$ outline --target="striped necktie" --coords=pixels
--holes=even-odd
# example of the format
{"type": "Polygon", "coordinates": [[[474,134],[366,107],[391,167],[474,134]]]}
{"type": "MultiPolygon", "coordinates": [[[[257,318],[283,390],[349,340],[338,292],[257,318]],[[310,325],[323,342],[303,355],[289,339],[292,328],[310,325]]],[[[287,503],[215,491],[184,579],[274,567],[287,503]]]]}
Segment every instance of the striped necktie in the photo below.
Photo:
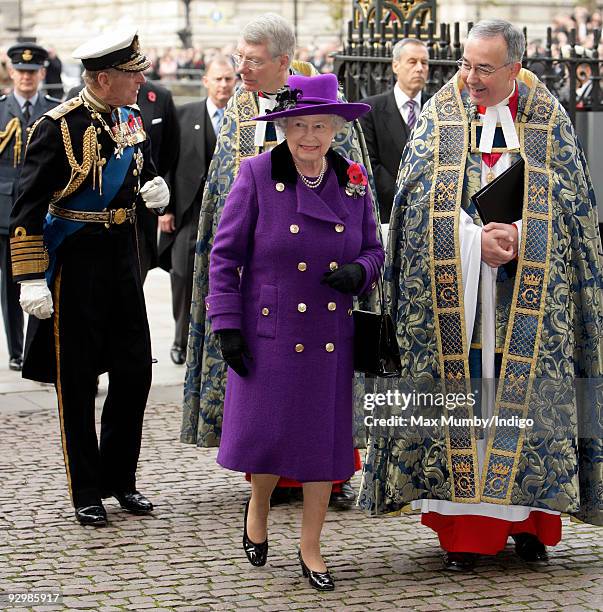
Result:
{"type": "Polygon", "coordinates": [[[411,131],[416,123],[417,118],[415,108],[417,103],[414,99],[409,99],[405,104],[408,109],[408,115],[406,123],[411,131]]]}

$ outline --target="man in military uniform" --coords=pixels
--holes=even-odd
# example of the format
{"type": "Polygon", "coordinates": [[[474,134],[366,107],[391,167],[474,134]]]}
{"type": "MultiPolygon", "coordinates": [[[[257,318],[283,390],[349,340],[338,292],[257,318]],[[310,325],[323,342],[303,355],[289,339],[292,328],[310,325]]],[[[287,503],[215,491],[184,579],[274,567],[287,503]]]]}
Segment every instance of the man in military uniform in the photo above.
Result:
{"type": "Polygon", "coordinates": [[[19,372],[22,368],[24,329],[24,319],[22,310],[19,304],[19,286],[12,281],[9,241],[9,217],[17,191],[16,185],[23,159],[25,144],[30,126],[42,115],[59,104],[60,100],[42,94],[37,90],[45,75],[44,65],[48,57],[47,51],[39,45],[29,43],[12,45],[6,52],[11,61],[9,74],[14,86],[12,93],[0,97],[0,286],[1,302],[9,356],[9,368],[19,372]]]}
{"type": "Polygon", "coordinates": [[[21,306],[31,315],[23,368],[24,377],[56,384],[67,478],[77,520],[84,525],[105,525],[107,518],[101,499],[114,495],[125,510],[142,515],[153,510],[152,503],[136,490],[136,470],[140,447],[144,411],[151,382],[150,338],[137,252],[135,222],[141,197],[147,208],[162,212],[170,196],[164,180],[156,175],[140,114],[134,104],[149,61],[140,51],[135,29],[100,36],[79,47],[73,54],[84,63],[86,86],[79,96],[50,111],[33,126],[27,149],[18,196],[10,220],[13,277],[21,284],[21,306]],[[102,413],[100,447],[95,432],[94,401],[97,376],[104,371],[109,373],[109,389],[102,413]]]}

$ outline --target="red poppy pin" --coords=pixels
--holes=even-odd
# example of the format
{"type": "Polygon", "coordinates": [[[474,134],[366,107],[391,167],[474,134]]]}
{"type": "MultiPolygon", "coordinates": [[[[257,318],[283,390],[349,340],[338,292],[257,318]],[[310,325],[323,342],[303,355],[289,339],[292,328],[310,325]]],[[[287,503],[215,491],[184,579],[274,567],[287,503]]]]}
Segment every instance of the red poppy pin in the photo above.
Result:
{"type": "Polygon", "coordinates": [[[357,163],[351,163],[347,170],[348,179],[349,179],[345,189],[346,195],[353,197],[364,196],[366,192],[366,186],[368,182],[366,177],[362,171],[361,166],[357,163]]]}
{"type": "Polygon", "coordinates": [[[151,102],[155,102],[157,98],[156,93],[152,91],[148,91],[147,96],[148,100],[151,102]]]}
{"type": "Polygon", "coordinates": [[[129,113],[128,118],[128,125],[132,130],[135,126],[135,120],[133,115],[129,113]]]}

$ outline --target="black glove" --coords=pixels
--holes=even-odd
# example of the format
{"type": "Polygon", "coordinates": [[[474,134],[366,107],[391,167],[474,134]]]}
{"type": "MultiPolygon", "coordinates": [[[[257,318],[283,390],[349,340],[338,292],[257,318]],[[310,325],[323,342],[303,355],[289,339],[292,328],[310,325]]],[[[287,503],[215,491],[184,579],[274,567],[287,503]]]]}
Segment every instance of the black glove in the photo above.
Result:
{"type": "Polygon", "coordinates": [[[328,272],[324,274],[320,284],[326,284],[332,288],[342,293],[349,294],[354,294],[361,288],[365,280],[365,272],[363,266],[357,263],[352,263],[344,265],[332,272],[328,272]]]}
{"type": "Polygon", "coordinates": [[[245,357],[250,360],[252,359],[240,330],[236,329],[224,329],[215,333],[218,337],[223,359],[239,376],[243,377],[247,375],[248,371],[243,359],[245,357]]]}

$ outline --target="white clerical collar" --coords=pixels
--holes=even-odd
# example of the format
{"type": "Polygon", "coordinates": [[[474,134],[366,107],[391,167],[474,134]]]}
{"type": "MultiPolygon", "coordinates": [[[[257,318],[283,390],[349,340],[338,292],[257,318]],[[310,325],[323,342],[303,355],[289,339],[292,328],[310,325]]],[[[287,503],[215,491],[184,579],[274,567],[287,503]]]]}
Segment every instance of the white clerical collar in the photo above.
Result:
{"type": "Polygon", "coordinates": [[[507,149],[519,149],[520,145],[514,123],[508,103],[510,99],[514,94],[517,86],[515,81],[511,92],[507,97],[497,104],[493,106],[487,107],[485,115],[481,115],[483,123],[479,147],[480,153],[491,153],[492,151],[497,123],[500,123],[504,136],[507,149]]]}
{"type": "MultiPolygon", "coordinates": [[[[398,83],[394,87],[394,94],[396,102],[397,108],[401,111],[404,105],[411,99],[400,87],[398,83]]],[[[421,109],[421,104],[422,92],[420,91],[413,99],[416,103],[419,110],[421,109]]]]}
{"type": "Polygon", "coordinates": [[[27,100],[31,103],[32,109],[35,105],[39,97],[39,92],[37,92],[30,98],[26,98],[18,94],[13,89],[13,94],[18,103],[21,110],[23,110],[24,105],[27,100]]]}
{"type": "MultiPolygon", "coordinates": [[[[258,101],[259,115],[265,115],[267,110],[272,110],[276,105],[276,94],[268,94],[264,93],[260,96],[258,96],[258,101]]],[[[256,121],[254,140],[254,145],[257,147],[263,147],[265,144],[265,138],[268,121],[256,121]]],[[[277,141],[280,143],[284,140],[284,135],[281,129],[275,126],[276,128],[277,141]]]]}

